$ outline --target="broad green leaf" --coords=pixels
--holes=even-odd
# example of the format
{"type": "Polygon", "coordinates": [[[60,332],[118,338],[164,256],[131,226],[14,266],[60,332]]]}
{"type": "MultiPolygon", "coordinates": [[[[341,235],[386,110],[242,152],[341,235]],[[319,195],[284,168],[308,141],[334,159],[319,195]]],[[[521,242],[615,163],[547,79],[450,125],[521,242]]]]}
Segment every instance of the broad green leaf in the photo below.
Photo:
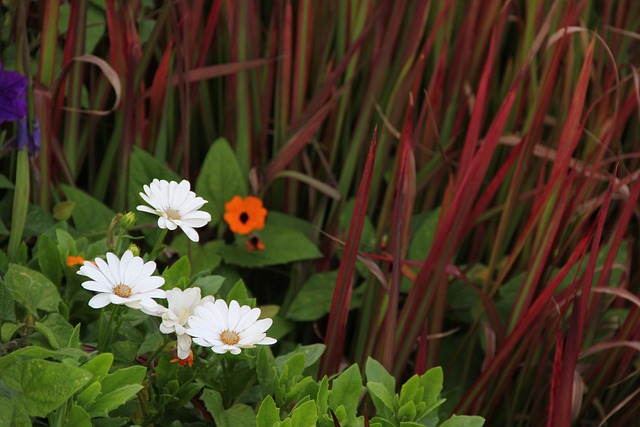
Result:
{"type": "Polygon", "coordinates": [[[30,205],[28,209],[25,227],[25,236],[40,236],[56,225],[56,221],[47,211],[36,205],[30,205]]]}
{"type": "Polygon", "coordinates": [[[485,421],[484,418],[477,416],[462,416],[452,415],[451,417],[440,425],[440,427],[482,427],[485,421]]]}
{"type": "Polygon", "coordinates": [[[203,297],[209,295],[215,295],[220,289],[226,278],[222,276],[205,276],[199,278],[194,282],[193,286],[201,288],[201,294],[203,297]]]}
{"type": "Polygon", "coordinates": [[[414,400],[416,404],[422,400],[422,390],[419,390],[420,386],[420,379],[418,375],[414,375],[402,385],[400,394],[399,399],[399,405],[402,407],[407,403],[414,400]]]}
{"type": "Polygon", "coordinates": [[[293,301],[287,314],[287,318],[298,321],[312,321],[317,320],[329,313],[333,296],[335,285],[337,278],[337,271],[329,271],[331,272],[318,273],[313,275],[305,282],[293,301]]]}
{"type": "MultiPolygon", "coordinates": [[[[134,146],[130,158],[129,189],[128,200],[131,208],[144,203],[138,194],[143,191],[143,185],[149,185],[155,179],[164,179],[168,181],[181,181],[180,177],[168,168],[165,164],[160,162],[148,153],[142,149],[134,146]]],[[[143,214],[136,211],[136,214],[142,216],[143,214]]],[[[152,219],[152,215],[145,215],[152,219]]]]}
{"type": "Polygon", "coordinates": [[[256,427],[256,416],[253,410],[253,408],[245,404],[236,404],[232,406],[232,407],[225,411],[227,420],[230,426],[237,426],[256,427]]]}
{"type": "Polygon", "coordinates": [[[77,249],[75,239],[67,232],[63,230],[57,229],[56,231],[57,247],[60,258],[61,265],[67,265],[67,260],[68,256],[73,255],[73,256],[77,255],[77,249]]]}
{"type": "Polygon", "coordinates": [[[262,394],[266,396],[274,394],[276,386],[276,381],[278,377],[276,362],[270,348],[263,346],[258,346],[256,366],[256,372],[262,393],[262,394]]]}
{"type": "Polygon", "coordinates": [[[239,280],[233,287],[229,292],[225,300],[229,303],[233,300],[237,301],[241,305],[248,305],[254,308],[255,304],[255,299],[250,297],[246,287],[243,281],[239,280]]]}
{"type": "Polygon", "coordinates": [[[96,356],[92,359],[87,362],[83,367],[86,370],[92,373],[93,376],[92,381],[99,381],[108,374],[110,368],[113,362],[114,356],[110,353],[103,353],[96,356]]]}
{"type": "Polygon", "coordinates": [[[416,409],[416,405],[414,401],[409,401],[399,407],[397,417],[398,420],[407,422],[414,421],[416,417],[417,413],[416,409]]]}
{"type": "Polygon", "coordinates": [[[129,385],[124,385],[108,393],[105,393],[104,386],[101,395],[87,408],[92,415],[95,416],[105,415],[127,402],[135,397],[138,392],[144,387],[139,384],[131,384],[129,385]]]}
{"type": "Polygon", "coordinates": [[[421,376],[420,377],[420,384],[424,389],[423,400],[427,405],[438,401],[443,387],[443,371],[441,367],[435,367],[430,369],[421,376]]]}
{"type": "Polygon", "coordinates": [[[371,382],[367,382],[367,388],[378,413],[388,418],[395,412],[396,405],[396,401],[395,397],[382,383],[370,381],[371,382]]]}
{"type": "Polygon", "coordinates": [[[7,400],[0,396],[0,423],[5,426],[18,427],[31,427],[32,423],[28,413],[21,403],[16,401],[16,399],[12,400],[7,400]]]}
{"type": "Polygon", "coordinates": [[[256,419],[256,427],[272,427],[276,424],[280,422],[280,418],[279,414],[280,412],[275,403],[272,396],[268,395],[262,402],[258,411],[256,419]]]}
{"type": "Polygon", "coordinates": [[[360,374],[358,365],[354,364],[339,375],[333,382],[332,389],[329,398],[329,407],[335,410],[341,405],[344,405],[346,412],[349,416],[356,414],[358,402],[361,395],[365,389],[362,383],[362,379],[360,374]]]}
{"type": "Polygon", "coordinates": [[[373,427],[398,427],[397,424],[391,422],[381,417],[375,417],[371,419],[371,423],[370,426],[373,427]]]}
{"type": "Polygon", "coordinates": [[[100,382],[94,382],[87,386],[84,390],[78,394],[77,399],[78,404],[84,407],[88,407],[93,404],[100,393],[102,388],[100,382]]]}
{"type": "Polygon", "coordinates": [[[38,240],[37,248],[38,248],[37,254],[40,271],[55,284],[61,284],[62,270],[60,260],[60,255],[58,251],[57,246],[53,239],[44,233],[38,240]]]}
{"type": "Polygon", "coordinates": [[[76,202],[72,201],[63,201],[56,204],[53,209],[53,216],[55,220],[62,221],[68,221],[71,217],[71,216],[76,205],[76,202]]]}
{"type": "Polygon", "coordinates": [[[15,312],[15,305],[14,300],[10,292],[5,285],[1,278],[0,280],[0,320],[14,322],[16,321],[15,312]]]}
{"type": "Polygon", "coordinates": [[[219,427],[233,427],[229,422],[227,415],[224,410],[224,407],[222,401],[222,397],[218,391],[209,389],[205,389],[202,394],[201,399],[204,403],[207,410],[213,417],[215,421],[215,424],[219,427]]]}
{"type": "MultiPolygon", "coordinates": [[[[15,323],[9,322],[4,322],[0,328],[0,341],[5,342],[10,341],[15,333],[20,329],[21,325],[15,323]]],[[[0,359],[0,367],[3,361],[6,357],[4,359],[0,359]]]]}
{"type": "Polygon", "coordinates": [[[296,407],[292,412],[290,416],[292,421],[291,421],[293,426],[315,426],[318,418],[318,415],[316,405],[314,401],[308,401],[296,407]]]}
{"type": "Polygon", "coordinates": [[[102,393],[110,393],[128,385],[137,385],[141,384],[146,374],[146,368],[142,366],[131,366],[126,368],[122,368],[108,375],[101,380],[102,388],[102,393]]]}
{"type": "Polygon", "coordinates": [[[287,354],[276,358],[276,364],[280,370],[290,359],[298,354],[304,354],[304,367],[306,368],[312,366],[322,355],[326,347],[324,344],[313,344],[304,346],[300,345],[294,350],[287,354]]]}
{"type": "Polygon", "coordinates": [[[28,311],[36,317],[39,309],[49,312],[57,311],[59,305],[62,301],[57,289],[55,285],[46,277],[42,273],[11,263],[5,277],[5,284],[11,293],[15,301],[25,306],[28,311]]]}
{"type": "Polygon", "coordinates": [[[23,405],[29,415],[43,417],[61,405],[91,379],[91,374],[83,369],[69,366],[59,363],[36,359],[24,360],[20,359],[1,370],[0,376],[6,385],[19,393],[15,399],[23,405]]]}
{"type": "Polygon", "coordinates": [[[188,257],[184,256],[163,271],[162,276],[165,280],[164,289],[172,289],[177,287],[183,290],[189,283],[191,273],[191,269],[188,257]]]}
{"type": "Polygon", "coordinates": [[[373,358],[369,357],[367,360],[365,369],[366,377],[368,382],[376,382],[380,383],[385,386],[385,387],[391,396],[395,393],[395,386],[396,382],[395,377],[389,374],[382,364],[373,358]]]}
{"type": "Polygon", "coordinates": [[[89,232],[106,231],[115,215],[115,213],[101,202],[91,196],[76,188],[66,185],[62,185],[61,187],[68,201],[72,201],[76,203],[71,215],[76,229],[85,232],[89,232]]]}
{"type": "Polygon", "coordinates": [[[305,358],[303,354],[300,353],[296,354],[286,362],[280,371],[281,373],[279,379],[280,383],[291,383],[299,376],[303,373],[305,366],[305,358]]]}
{"type": "Polygon", "coordinates": [[[191,271],[195,274],[205,271],[212,271],[220,265],[222,259],[218,252],[220,247],[225,243],[221,241],[216,240],[197,245],[190,243],[187,237],[182,233],[172,240],[171,247],[182,256],[189,256],[191,267],[191,271]],[[192,247],[189,252],[189,245],[192,247]]]}
{"type": "Polygon", "coordinates": [[[73,405],[69,411],[66,421],[66,425],[70,426],[79,427],[92,427],[91,417],[89,415],[83,408],[77,405],[73,405]]]}
{"type": "Polygon", "coordinates": [[[219,248],[219,252],[225,262],[242,267],[260,267],[273,265],[284,264],[296,261],[319,258],[322,254],[314,244],[303,234],[290,228],[274,225],[267,224],[264,229],[260,230],[258,234],[265,246],[264,250],[249,251],[241,238],[237,238],[237,241],[231,245],[224,245],[219,248]]]}
{"type": "Polygon", "coordinates": [[[66,348],[74,331],[74,327],[62,316],[56,313],[53,313],[46,316],[46,318],[41,322],[35,322],[35,330],[42,333],[47,339],[52,348],[56,350],[62,348],[66,348]]]}
{"type": "Polygon", "coordinates": [[[208,201],[202,209],[210,213],[212,217],[210,225],[215,225],[221,220],[224,213],[224,204],[231,200],[234,196],[238,195],[244,197],[247,195],[247,189],[246,178],[242,173],[241,169],[235,154],[229,144],[225,139],[222,138],[215,141],[210,148],[204,160],[201,171],[196,184],[196,193],[208,201]]]}

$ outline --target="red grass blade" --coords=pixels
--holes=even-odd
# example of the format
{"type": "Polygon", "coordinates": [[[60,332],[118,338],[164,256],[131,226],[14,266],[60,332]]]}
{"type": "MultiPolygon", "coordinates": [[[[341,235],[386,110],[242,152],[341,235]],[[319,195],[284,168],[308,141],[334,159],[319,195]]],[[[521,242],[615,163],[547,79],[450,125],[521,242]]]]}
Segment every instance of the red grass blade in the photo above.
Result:
{"type": "Polygon", "coordinates": [[[355,264],[365,219],[375,158],[376,144],[376,129],[372,139],[357,196],[354,211],[351,219],[345,247],[339,270],[331,306],[325,338],[326,351],[321,359],[318,376],[321,377],[325,375],[337,372],[343,351],[347,320],[351,297],[353,276],[355,268],[355,264]]]}

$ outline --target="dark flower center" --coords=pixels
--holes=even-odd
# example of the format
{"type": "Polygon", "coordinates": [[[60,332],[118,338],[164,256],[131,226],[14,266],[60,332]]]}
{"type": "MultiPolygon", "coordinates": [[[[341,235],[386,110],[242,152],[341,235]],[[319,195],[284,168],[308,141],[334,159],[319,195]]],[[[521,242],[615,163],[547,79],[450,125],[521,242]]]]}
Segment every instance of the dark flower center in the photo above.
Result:
{"type": "Polygon", "coordinates": [[[240,221],[244,224],[246,224],[249,219],[249,215],[245,212],[242,212],[239,217],[240,221]]]}

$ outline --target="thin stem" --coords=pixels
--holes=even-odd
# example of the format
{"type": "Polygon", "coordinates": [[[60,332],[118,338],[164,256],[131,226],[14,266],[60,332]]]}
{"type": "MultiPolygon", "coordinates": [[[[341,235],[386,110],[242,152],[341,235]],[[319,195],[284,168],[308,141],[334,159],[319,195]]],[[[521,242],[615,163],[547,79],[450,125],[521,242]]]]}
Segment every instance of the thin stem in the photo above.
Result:
{"type": "Polygon", "coordinates": [[[168,231],[167,229],[163,229],[158,239],[149,256],[149,261],[154,261],[157,257],[161,247],[164,239],[168,231]]]}

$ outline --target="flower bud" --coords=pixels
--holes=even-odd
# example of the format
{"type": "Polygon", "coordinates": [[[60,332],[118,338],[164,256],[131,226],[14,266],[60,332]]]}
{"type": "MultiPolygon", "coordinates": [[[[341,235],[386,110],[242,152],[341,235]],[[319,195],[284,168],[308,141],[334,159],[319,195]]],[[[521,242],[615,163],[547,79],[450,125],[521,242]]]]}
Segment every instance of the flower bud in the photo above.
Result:
{"type": "Polygon", "coordinates": [[[140,256],[140,247],[133,243],[129,245],[128,250],[131,251],[134,256],[140,256]]]}
{"type": "Polygon", "coordinates": [[[132,212],[126,212],[122,217],[120,221],[120,225],[123,229],[128,230],[132,228],[135,224],[136,220],[136,214],[132,212]]]}

